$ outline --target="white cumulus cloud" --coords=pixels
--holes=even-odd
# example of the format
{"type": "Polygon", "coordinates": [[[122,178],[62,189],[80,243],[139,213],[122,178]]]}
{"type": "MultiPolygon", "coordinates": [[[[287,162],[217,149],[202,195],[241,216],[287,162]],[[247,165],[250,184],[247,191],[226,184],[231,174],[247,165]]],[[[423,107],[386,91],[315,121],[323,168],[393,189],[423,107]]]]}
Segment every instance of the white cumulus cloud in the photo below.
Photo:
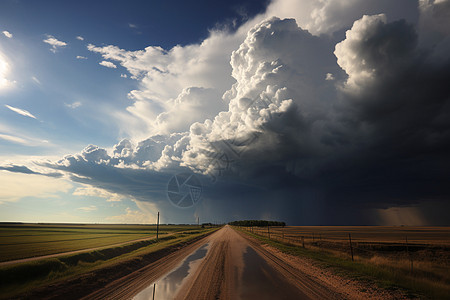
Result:
{"type": "MultiPolygon", "coordinates": [[[[233,185],[213,186],[215,201],[204,202],[231,215],[239,203],[268,198],[269,203],[277,203],[280,208],[318,202],[333,213],[325,217],[338,218],[334,210],[365,199],[375,207],[397,206],[420,198],[422,190],[410,193],[413,182],[406,183],[405,178],[420,178],[425,174],[431,178],[423,189],[443,199],[448,199],[448,191],[437,191],[432,184],[446,181],[450,161],[444,154],[448,148],[450,104],[446,78],[450,78],[448,35],[445,16],[450,10],[445,1],[431,3],[421,11],[431,15],[419,18],[422,25],[416,26],[419,9],[414,1],[401,1],[403,6],[388,0],[370,3],[354,0],[335,1],[291,0],[275,0],[270,5],[267,12],[246,23],[234,33],[214,31],[201,43],[164,49],[155,45],[133,52],[111,45],[102,47],[90,44],[87,49],[123,66],[140,85],[128,94],[133,105],[116,113],[130,139],[121,140],[111,151],[91,144],[78,154],[68,155],[59,161],[45,166],[72,173],[77,181],[122,195],[132,195],[138,203],[148,203],[167,208],[166,187],[172,173],[188,170],[217,177],[222,175],[234,183],[242,182],[245,187],[233,185]],[[425,40],[421,35],[431,35],[435,30],[440,34],[425,40]],[[258,191],[248,192],[252,186],[258,186],[258,191]],[[392,189],[392,182],[398,183],[398,188],[392,189]],[[229,199],[238,199],[230,206],[229,199]],[[439,6],[440,12],[432,10],[439,6]]],[[[129,209],[121,218],[140,218],[138,212],[129,209]]],[[[256,217],[267,213],[262,205],[254,205],[256,217]]]]}
{"type": "MultiPolygon", "coordinates": [[[[364,15],[373,15],[382,12],[390,16],[393,20],[402,18],[411,21],[415,20],[417,13],[417,2],[406,0],[391,1],[387,0],[373,1],[350,0],[328,1],[304,0],[273,0],[270,4],[265,14],[266,17],[276,16],[280,18],[295,18],[299,26],[303,29],[307,30],[314,35],[327,34],[332,34],[335,32],[352,26],[353,22],[359,19],[364,15]]],[[[428,0],[422,2],[429,2],[428,0]]]]}
{"type": "Polygon", "coordinates": [[[5,30],[6,31],[2,31],[3,35],[8,38],[12,38],[13,36],[13,34],[5,30]]]}
{"type": "Polygon", "coordinates": [[[118,67],[113,63],[109,61],[102,61],[100,62],[99,63],[99,64],[108,68],[114,68],[114,69],[118,67]]]}
{"type": "MultiPolygon", "coordinates": [[[[176,111],[182,112],[177,106],[181,104],[179,100],[186,97],[182,95],[189,89],[196,89],[196,95],[204,102],[208,106],[205,111],[200,109],[190,113],[189,118],[202,121],[211,116],[211,108],[217,107],[215,113],[219,112],[225,104],[222,99],[223,93],[233,84],[234,80],[231,76],[231,68],[229,61],[232,51],[237,48],[245,36],[243,32],[239,31],[235,34],[230,35],[223,32],[212,32],[210,37],[201,43],[182,47],[177,45],[168,51],[156,46],[150,46],[140,51],[128,51],[112,45],[101,47],[89,44],[88,50],[101,54],[103,58],[116,61],[126,68],[133,78],[139,80],[141,88],[130,92],[128,97],[135,102],[126,111],[117,114],[123,124],[128,124],[122,129],[135,138],[142,138],[167,131],[167,126],[159,127],[159,125],[168,123],[156,121],[161,112],[172,114],[176,111]]],[[[189,130],[188,125],[181,129],[178,125],[176,130],[189,130]]],[[[163,121],[165,116],[161,115],[158,120],[163,121]]]]}
{"type": "Polygon", "coordinates": [[[43,42],[48,44],[52,46],[53,47],[49,50],[52,51],[54,53],[56,53],[59,49],[64,47],[67,46],[67,43],[59,40],[54,37],[51,35],[47,35],[47,38],[43,40],[43,42]]]}

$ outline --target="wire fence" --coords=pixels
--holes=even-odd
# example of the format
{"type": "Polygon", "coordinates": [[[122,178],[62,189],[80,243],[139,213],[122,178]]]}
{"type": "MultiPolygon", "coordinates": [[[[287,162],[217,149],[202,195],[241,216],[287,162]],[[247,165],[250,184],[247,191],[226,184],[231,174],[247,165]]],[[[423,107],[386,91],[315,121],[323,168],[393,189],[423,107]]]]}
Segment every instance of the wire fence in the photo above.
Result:
{"type": "Polygon", "coordinates": [[[352,260],[367,260],[376,257],[382,257],[392,259],[408,261],[410,271],[414,272],[414,263],[415,257],[420,258],[421,262],[424,258],[431,260],[435,257],[445,261],[446,264],[450,264],[450,228],[439,229],[428,231],[421,228],[413,229],[400,229],[368,227],[366,231],[360,228],[356,230],[350,227],[345,227],[341,229],[325,230],[318,230],[312,231],[301,229],[301,227],[272,227],[241,227],[242,229],[257,235],[265,237],[272,240],[304,248],[319,249],[333,252],[352,260]]]}

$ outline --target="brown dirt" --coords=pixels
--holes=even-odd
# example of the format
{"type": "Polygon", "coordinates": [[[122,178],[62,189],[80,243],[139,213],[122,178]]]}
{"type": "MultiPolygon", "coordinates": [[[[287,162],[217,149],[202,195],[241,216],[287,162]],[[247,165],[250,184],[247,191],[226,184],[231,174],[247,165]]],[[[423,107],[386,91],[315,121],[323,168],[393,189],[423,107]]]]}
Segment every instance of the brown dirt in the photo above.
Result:
{"type": "Polygon", "coordinates": [[[128,263],[103,269],[40,291],[36,291],[28,298],[53,299],[129,299],[175,268],[189,255],[206,243],[210,243],[210,249],[194,273],[188,276],[176,294],[175,299],[265,299],[408,299],[399,292],[385,291],[369,284],[343,278],[319,267],[316,263],[309,259],[292,256],[279,251],[229,227],[225,227],[208,236],[186,245],[165,249],[128,263]]]}
{"type": "Polygon", "coordinates": [[[210,237],[213,242],[210,252],[195,273],[183,286],[178,293],[176,299],[302,299],[409,299],[401,291],[387,291],[379,288],[374,285],[344,278],[333,273],[329,270],[325,270],[309,259],[297,257],[283,253],[276,249],[267,245],[262,245],[259,241],[244,234],[237,232],[228,226],[210,237]],[[263,282],[256,282],[257,290],[251,291],[245,284],[249,282],[243,275],[250,277],[258,277],[257,272],[251,273],[244,273],[245,262],[242,258],[242,253],[249,245],[271,267],[266,270],[271,285],[279,288],[271,290],[266,288],[263,282]]]}
{"type": "Polygon", "coordinates": [[[178,293],[177,299],[297,299],[342,299],[339,295],[320,282],[312,280],[302,272],[294,268],[265,249],[258,242],[240,234],[228,226],[210,237],[214,242],[209,255],[200,266],[196,273],[183,287],[178,293]],[[261,268],[257,265],[250,265],[250,259],[246,260],[244,252],[249,253],[249,246],[258,254],[254,258],[261,268]],[[252,281],[251,278],[261,278],[265,282],[252,281]],[[247,264],[252,267],[246,269],[247,264]]]}
{"type": "Polygon", "coordinates": [[[341,295],[346,299],[384,299],[410,299],[409,297],[399,290],[388,291],[378,287],[374,284],[369,283],[343,277],[335,274],[330,270],[322,268],[315,262],[311,259],[290,255],[282,252],[266,244],[264,248],[295,268],[299,270],[314,280],[321,282],[328,287],[341,295]]]}

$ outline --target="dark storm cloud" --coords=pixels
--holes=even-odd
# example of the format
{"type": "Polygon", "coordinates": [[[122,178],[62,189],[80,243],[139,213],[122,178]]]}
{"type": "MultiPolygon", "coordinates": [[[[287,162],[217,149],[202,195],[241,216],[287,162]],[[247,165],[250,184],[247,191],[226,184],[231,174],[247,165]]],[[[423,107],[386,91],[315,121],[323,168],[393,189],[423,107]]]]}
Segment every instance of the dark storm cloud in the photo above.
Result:
{"type": "MultiPolygon", "coordinates": [[[[91,185],[116,193],[123,195],[129,195],[139,200],[148,201],[158,201],[163,198],[170,175],[163,172],[158,172],[138,167],[137,165],[133,168],[122,168],[118,166],[121,161],[116,154],[121,153],[128,159],[132,153],[125,151],[126,147],[130,147],[130,143],[124,139],[114,148],[115,158],[108,155],[106,150],[93,145],[87,146],[80,154],[72,155],[68,155],[58,162],[54,163],[46,163],[42,166],[67,172],[72,175],[72,180],[78,182],[91,185]]],[[[150,140],[153,144],[155,140],[150,140]]]]}
{"type": "MultiPolygon", "coordinates": [[[[242,180],[271,189],[267,191],[254,190],[254,194],[246,198],[260,199],[259,209],[267,201],[273,204],[269,211],[275,212],[278,204],[285,215],[304,200],[308,211],[314,210],[311,206],[321,206],[319,220],[338,223],[351,217],[354,222],[376,223],[374,216],[361,214],[361,209],[383,209],[388,207],[417,205],[424,201],[436,200],[444,205],[450,196],[448,185],[450,161],[448,157],[450,142],[450,86],[446,83],[450,75],[450,58],[436,58],[433,49],[419,47],[416,27],[402,20],[386,24],[384,16],[363,17],[356,22],[346,39],[335,48],[338,64],[348,73],[348,78],[337,91],[331,105],[309,102],[304,93],[278,71],[271,80],[282,82],[288,87],[288,96],[294,100],[285,111],[273,113],[258,129],[259,134],[231,166],[231,170],[240,174],[242,180]]],[[[275,52],[282,65],[286,60],[281,52],[275,52]]],[[[269,42],[260,47],[267,51],[273,48],[269,42]]],[[[255,47],[252,51],[253,57],[257,57],[259,48],[255,47]]],[[[290,33],[291,43],[295,45],[295,34],[290,33]]],[[[286,67],[300,66],[296,60],[286,67]]],[[[307,69],[317,70],[321,65],[314,65],[307,69]]],[[[293,79],[301,85],[301,76],[293,79]]],[[[312,81],[313,86],[320,86],[312,81]]]]}
{"type": "Polygon", "coordinates": [[[409,203],[426,198],[448,198],[450,194],[446,183],[449,173],[450,160],[447,156],[450,144],[450,87],[446,82],[450,75],[450,59],[436,61],[433,57],[433,49],[419,49],[416,29],[402,20],[387,24],[377,21],[370,29],[365,31],[362,39],[345,41],[341,45],[343,49],[337,48],[337,55],[358,57],[348,69],[349,79],[342,95],[342,110],[340,122],[347,124],[340,133],[342,137],[349,137],[348,142],[359,143],[347,158],[348,164],[337,170],[340,176],[349,177],[333,190],[342,190],[341,197],[371,199],[377,203],[409,203]],[[363,72],[371,73],[370,78],[364,78],[355,86],[351,78],[363,72]]]}
{"type": "MultiPolygon", "coordinates": [[[[246,38],[231,56],[232,75],[237,82],[222,96],[229,107],[211,119],[193,123],[188,132],[155,136],[135,144],[125,139],[114,147],[113,153],[92,145],[77,154],[45,166],[71,173],[74,180],[133,197],[137,200],[151,202],[179,217],[184,213],[169,206],[165,195],[168,179],[177,172],[193,171],[203,175],[204,191],[202,203],[195,209],[195,213],[233,218],[281,218],[292,224],[375,224],[381,220],[376,212],[393,207],[424,207],[424,219],[429,224],[448,224],[449,220],[437,212],[449,206],[450,151],[450,46],[448,29],[432,22],[439,22],[424,11],[419,27],[404,20],[388,22],[385,15],[364,16],[355,22],[342,41],[335,41],[331,36],[314,36],[298,27],[294,19],[269,18],[248,31],[246,38]],[[421,35],[429,35],[434,29],[439,32],[430,42],[421,35]]],[[[196,89],[195,95],[203,93],[204,89],[196,89]]]]}

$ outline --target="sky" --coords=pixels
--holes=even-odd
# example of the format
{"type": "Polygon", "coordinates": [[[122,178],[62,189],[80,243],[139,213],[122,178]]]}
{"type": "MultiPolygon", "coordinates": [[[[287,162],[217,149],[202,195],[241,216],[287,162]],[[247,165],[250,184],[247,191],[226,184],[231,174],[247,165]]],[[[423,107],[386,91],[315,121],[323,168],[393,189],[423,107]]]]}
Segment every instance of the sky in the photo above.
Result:
{"type": "Polygon", "coordinates": [[[284,221],[291,225],[450,225],[450,157],[450,0],[390,1],[339,0],[333,1],[296,0],[190,1],[81,1],[62,3],[58,1],[5,0],[0,3],[0,222],[155,223],[159,211],[163,223],[225,222],[243,219],[264,219],[284,221]]]}

